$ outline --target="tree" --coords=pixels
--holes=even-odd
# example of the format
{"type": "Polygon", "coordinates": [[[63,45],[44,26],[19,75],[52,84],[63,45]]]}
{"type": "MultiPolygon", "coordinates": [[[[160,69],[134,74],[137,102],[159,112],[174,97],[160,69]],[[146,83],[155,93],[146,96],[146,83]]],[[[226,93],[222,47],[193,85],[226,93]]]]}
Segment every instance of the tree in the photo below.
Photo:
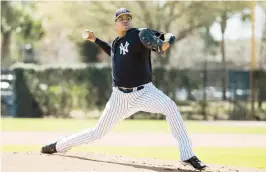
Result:
{"type": "MultiPolygon", "coordinates": [[[[264,22],[264,29],[260,42],[260,60],[261,60],[259,64],[262,72],[264,67],[265,70],[266,62],[266,22],[264,22]]],[[[261,77],[258,84],[259,89],[258,104],[258,108],[262,109],[263,100],[265,100],[266,96],[266,84],[265,79],[263,79],[265,76],[266,75],[262,76],[261,77]]],[[[266,16],[266,3],[265,1],[263,2],[259,2],[259,6],[260,4],[264,10],[266,16]]]]}
{"type": "Polygon", "coordinates": [[[247,2],[226,2],[220,1],[218,2],[204,2],[209,12],[208,15],[210,15],[212,19],[210,20],[213,22],[218,22],[220,25],[221,32],[222,34],[222,38],[220,43],[220,47],[222,59],[221,59],[223,66],[222,86],[223,98],[223,100],[226,100],[227,81],[226,76],[227,78],[226,59],[225,40],[225,33],[227,25],[227,21],[233,16],[238,13],[241,13],[241,15],[244,15],[243,12],[244,9],[249,7],[249,3],[247,2]]]}
{"type": "MultiPolygon", "coordinates": [[[[170,32],[176,35],[176,42],[178,42],[185,38],[198,28],[199,28],[208,24],[207,20],[201,18],[203,12],[202,8],[204,4],[197,2],[187,2],[171,1],[163,3],[158,2],[153,4],[156,7],[151,8],[150,2],[137,1],[142,12],[141,16],[143,16],[143,20],[148,22],[150,27],[156,30],[159,30],[165,32],[170,32]],[[197,15],[194,14],[197,13],[197,15]]],[[[164,55],[158,55],[157,60],[159,64],[163,66],[168,64],[170,56],[172,49],[168,49],[164,55]]]]}
{"type": "MultiPolygon", "coordinates": [[[[266,22],[264,22],[264,31],[263,31],[260,43],[260,51],[261,67],[262,69],[264,64],[266,67],[266,22]]],[[[260,2],[259,1],[259,5],[264,9],[265,15],[266,17],[266,2],[264,1],[260,2]]]]}
{"type": "MultiPolygon", "coordinates": [[[[176,42],[177,42],[183,39],[196,29],[200,27],[205,25],[206,20],[200,17],[204,12],[201,3],[197,2],[184,2],[172,1],[161,3],[163,2],[148,1],[150,2],[138,1],[134,2],[84,2],[66,3],[65,8],[66,17],[70,19],[67,26],[73,30],[71,34],[71,39],[77,41],[77,42],[81,41],[80,33],[83,28],[87,28],[92,30],[100,37],[108,42],[114,38],[115,33],[113,28],[114,22],[114,14],[115,10],[121,7],[125,7],[130,9],[133,14],[134,26],[137,27],[149,27],[155,30],[166,32],[171,32],[175,34],[177,38],[176,42]],[[197,11],[199,15],[195,15],[195,11],[197,11]],[[73,11],[75,12],[73,16],[73,11]]],[[[158,63],[162,66],[168,64],[170,56],[172,49],[168,49],[166,53],[158,58],[156,58],[158,63]]]]}
{"type": "Polygon", "coordinates": [[[1,1],[1,34],[2,40],[1,45],[2,49],[1,54],[1,58],[2,60],[8,58],[9,58],[9,49],[11,37],[12,30],[15,28],[16,28],[16,24],[18,19],[19,18],[15,16],[19,16],[20,14],[17,9],[12,8],[11,3],[7,1],[1,1]]]}
{"type": "Polygon", "coordinates": [[[79,46],[80,48],[81,53],[80,51],[80,53],[82,57],[81,61],[85,63],[93,63],[98,62],[101,60],[97,58],[99,53],[100,53],[100,48],[93,43],[92,43],[88,41],[83,41],[79,46]]]}
{"type": "Polygon", "coordinates": [[[10,57],[10,53],[11,37],[12,33],[16,33],[16,39],[21,41],[22,42],[32,44],[37,41],[43,36],[44,32],[44,31],[42,27],[42,20],[38,18],[35,17],[34,12],[34,3],[28,2],[17,2],[5,1],[1,1],[1,33],[2,39],[1,48],[2,46],[1,56],[2,60],[12,58],[10,57]]]}
{"type": "MultiPolygon", "coordinates": [[[[186,38],[199,28],[209,26],[214,22],[219,19],[222,13],[221,12],[225,4],[234,5],[229,9],[231,10],[226,17],[229,18],[235,10],[237,11],[245,2],[207,2],[185,1],[167,1],[163,2],[155,1],[140,1],[132,2],[128,1],[116,2],[118,1],[106,2],[93,1],[85,2],[80,1],[78,2],[65,2],[58,6],[57,11],[62,11],[62,14],[56,14],[52,17],[57,18],[58,24],[64,22],[64,28],[68,31],[70,40],[77,43],[78,47],[82,42],[81,33],[82,29],[86,28],[94,31],[97,36],[108,42],[114,39],[115,35],[115,32],[113,28],[114,24],[114,12],[119,8],[124,7],[128,8],[132,11],[134,24],[135,27],[148,27],[165,32],[170,32],[176,35],[177,38],[176,43],[186,38]]],[[[174,56],[175,46],[172,48],[167,50],[167,52],[162,55],[157,55],[155,63],[163,66],[168,64],[170,56],[174,56]]],[[[54,6],[54,3],[49,6],[54,6]]]]}
{"type": "MultiPolygon", "coordinates": [[[[266,96],[265,91],[266,86],[264,81],[263,78],[265,77],[262,72],[265,66],[266,62],[266,22],[262,23],[264,24],[263,31],[260,42],[259,53],[260,59],[259,57],[259,62],[254,64],[258,64],[259,66],[255,67],[261,72],[257,72],[260,74],[257,74],[257,81],[255,82],[256,86],[257,89],[258,87],[258,108],[262,108],[262,103],[266,96]]],[[[248,11],[242,14],[242,19],[243,21],[247,21],[251,23],[251,9],[248,10],[248,11]]],[[[255,6],[256,5],[257,5],[263,9],[266,15],[266,2],[264,1],[260,1],[262,2],[256,2],[255,6]]],[[[252,112],[254,109],[254,97],[252,97],[252,112]]],[[[253,2],[248,2],[249,8],[251,8],[251,3],[253,2]]],[[[256,114],[251,114],[254,115],[256,114]]]]}

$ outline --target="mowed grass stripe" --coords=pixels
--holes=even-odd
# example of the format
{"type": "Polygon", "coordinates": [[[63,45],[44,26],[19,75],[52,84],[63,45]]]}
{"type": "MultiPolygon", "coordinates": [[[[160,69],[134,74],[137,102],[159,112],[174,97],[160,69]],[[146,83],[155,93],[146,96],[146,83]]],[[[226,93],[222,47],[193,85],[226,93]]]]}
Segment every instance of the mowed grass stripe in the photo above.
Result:
{"type": "MultiPolygon", "coordinates": [[[[70,132],[74,132],[88,128],[94,127],[98,120],[96,119],[81,120],[71,119],[23,119],[11,118],[1,119],[2,131],[55,131],[70,132]]],[[[235,126],[211,125],[203,124],[197,121],[185,121],[186,126],[189,133],[232,133],[259,134],[266,134],[266,127],[242,126],[235,126]]],[[[112,131],[119,132],[161,132],[165,133],[170,131],[169,125],[166,120],[124,120],[112,129],[112,131]]]]}

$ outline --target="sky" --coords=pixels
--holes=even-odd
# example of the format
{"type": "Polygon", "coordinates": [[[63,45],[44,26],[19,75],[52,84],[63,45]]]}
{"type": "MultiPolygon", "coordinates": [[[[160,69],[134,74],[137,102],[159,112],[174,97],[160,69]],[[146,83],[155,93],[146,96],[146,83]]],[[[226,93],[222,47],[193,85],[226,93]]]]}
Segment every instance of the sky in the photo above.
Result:
{"type": "MultiPolygon", "coordinates": [[[[249,22],[242,22],[238,14],[233,17],[231,18],[227,21],[227,27],[225,33],[225,39],[230,40],[246,39],[250,39],[251,37],[252,32],[251,27],[251,23],[249,22]]],[[[258,6],[256,6],[255,11],[255,35],[256,39],[260,39],[262,35],[264,28],[266,20],[266,16],[265,12],[262,7],[258,6]]],[[[211,26],[210,31],[212,35],[213,35],[216,40],[221,40],[221,31],[220,26],[218,22],[216,22],[211,26]]]]}

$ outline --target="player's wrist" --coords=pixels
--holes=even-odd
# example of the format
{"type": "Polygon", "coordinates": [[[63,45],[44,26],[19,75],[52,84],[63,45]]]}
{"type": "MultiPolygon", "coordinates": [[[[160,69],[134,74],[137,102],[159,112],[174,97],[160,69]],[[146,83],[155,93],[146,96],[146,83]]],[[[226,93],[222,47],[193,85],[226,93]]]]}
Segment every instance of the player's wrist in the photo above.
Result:
{"type": "Polygon", "coordinates": [[[100,40],[96,37],[94,41],[92,42],[96,43],[100,40]]]}
{"type": "Polygon", "coordinates": [[[170,46],[169,42],[165,41],[164,41],[162,45],[162,50],[163,52],[167,50],[170,46]]]}

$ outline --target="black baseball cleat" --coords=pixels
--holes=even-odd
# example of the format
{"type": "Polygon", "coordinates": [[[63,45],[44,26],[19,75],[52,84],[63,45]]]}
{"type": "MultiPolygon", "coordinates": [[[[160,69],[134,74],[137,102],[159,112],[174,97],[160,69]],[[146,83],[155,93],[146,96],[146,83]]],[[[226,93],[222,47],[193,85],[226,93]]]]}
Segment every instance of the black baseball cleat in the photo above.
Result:
{"type": "Polygon", "coordinates": [[[56,153],[57,152],[56,149],[56,142],[51,144],[46,145],[41,148],[41,153],[50,154],[56,153]]]}
{"type": "Polygon", "coordinates": [[[183,161],[184,166],[185,165],[189,165],[188,164],[194,167],[195,169],[200,170],[204,170],[207,166],[195,156],[191,157],[190,159],[183,161]]]}

